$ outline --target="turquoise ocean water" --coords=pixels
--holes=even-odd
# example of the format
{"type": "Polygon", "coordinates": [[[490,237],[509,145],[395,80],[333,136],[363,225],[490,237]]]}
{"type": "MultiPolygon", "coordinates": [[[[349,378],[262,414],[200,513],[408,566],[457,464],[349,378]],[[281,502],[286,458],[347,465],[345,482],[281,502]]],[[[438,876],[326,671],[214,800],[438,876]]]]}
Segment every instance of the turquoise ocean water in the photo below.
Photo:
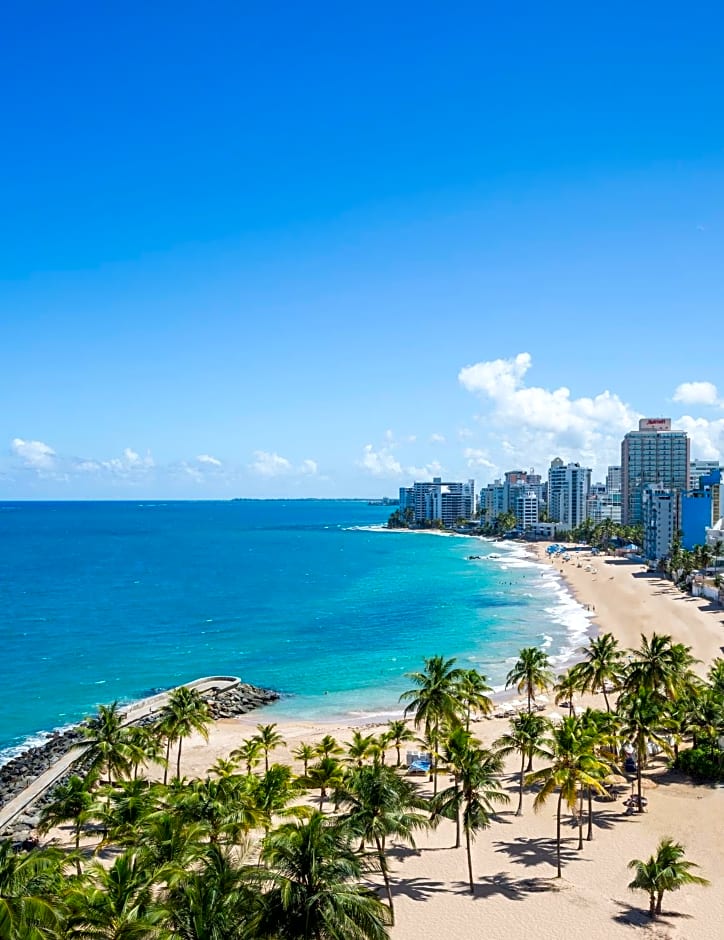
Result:
{"type": "Polygon", "coordinates": [[[3,688],[0,697],[0,761],[42,732],[79,720],[101,702],[132,699],[209,674],[232,674],[286,694],[267,714],[326,718],[343,714],[361,717],[395,711],[405,672],[421,667],[423,655],[445,654],[478,667],[500,686],[521,645],[542,645],[562,663],[587,636],[588,616],[563,588],[553,569],[531,562],[520,546],[467,538],[379,530],[390,510],[355,501],[221,501],[207,502],[0,503],[0,630],[3,688]],[[467,560],[472,553],[487,556],[478,561],[467,560]]]}

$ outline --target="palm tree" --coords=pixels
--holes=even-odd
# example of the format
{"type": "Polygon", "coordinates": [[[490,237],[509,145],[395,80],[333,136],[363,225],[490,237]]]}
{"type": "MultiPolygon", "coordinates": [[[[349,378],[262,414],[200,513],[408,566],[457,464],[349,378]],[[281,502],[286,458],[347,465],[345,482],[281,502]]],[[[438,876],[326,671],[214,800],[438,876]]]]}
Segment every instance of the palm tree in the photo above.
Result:
{"type": "Polygon", "coordinates": [[[71,775],[65,782],[57,785],[52,792],[52,801],[44,806],[41,812],[40,823],[38,828],[41,833],[47,833],[50,829],[67,821],[72,821],[74,825],[75,847],[77,875],[81,875],[80,839],[83,825],[88,817],[88,812],[93,802],[93,797],[90,791],[93,778],[82,778],[76,775],[71,775]]]}
{"type": "Polygon", "coordinates": [[[533,757],[550,757],[550,752],[545,748],[546,740],[545,736],[548,726],[546,719],[539,715],[532,713],[522,713],[510,719],[510,731],[504,734],[494,742],[493,746],[502,757],[518,752],[521,756],[521,763],[518,807],[515,816],[523,816],[523,796],[525,777],[526,773],[532,772],[532,763],[533,757]]]}
{"type": "Polygon", "coordinates": [[[599,691],[603,693],[607,711],[611,711],[607,693],[607,686],[619,687],[624,666],[624,654],[611,632],[590,639],[588,646],[580,649],[585,659],[575,665],[572,670],[577,678],[579,691],[595,693],[599,691]]]}
{"type": "Polygon", "coordinates": [[[618,709],[622,719],[621,734],[632,742],[637,756],[637,776],[638,812],[643,813],[642,786],[642,770],[646,763],[648,741],[656,742],[666,753],[671,753],[671,748],[663,734],[668,729],[668,722],[664,712],[664,702],[657,692],[644,686],[640,691],[627,692],[619,698],[618,709]]]}
{"type": "Polygon", "coordinates": [[[315,747],[315,754],[320,757],[336,757],[343,754],[343,749],[332,735],[327,734],[319,741],[315,747]]]}
{"type": "Polygon", "coordinates": [[[294,776],[291,768],[287,765],[273,764],[262,776],[255,778],[252,791],[255,802],[262,815],[262,824],[267,833],[271,827],[274,815],[288,815],[292,812],[302,812],[308,807],[294,807],[288,811],[289,803],[298,795],[301,789],[301,784],[294,776]]]}
{"type": "Polygon", "coordinates": [[[264,815],[258,804],[255,791],[256,777],[248,775],[235,775],[227,778],[198,780],[186,786],[170,803],[170,807],[188,822],[201,824],[205,828],[211,843],[218,843],[225,840],[238,842],[253,829],[262,826],[264,815]]]}
{"type": "Polygon", "coordinates": [[[403,839],[414,847],[413,831],[430,825],[428,816],[416,811],[427,808],[427,801],[420,797],[412,783],[398,775],[393,769],[380,764],[358,767],[350,773],[344,785],[342,801],[348,808],[342,819],[363,842],[374,843],[383,877],[391,916],[390,923],[394,925],[394,912],[385,847],[386,839],[391,836],[403,839]]]}
{"type": "Polygon", "coordinates": [[[551,670],[549,658],[545,652],[535,647],[528,647],[520,650],[518,660],[506,678],[506,688],[515,685],[519,693],[526,692],[527,698],[528,712],[532,711],[532,702],[535,698],[535,691],[546,691],[553,683],[553,674],[551,670]]]}
{"type": "Polygon", "coordinates": [[[574,696],[580,687],[579,681],[573,668],[557,678],[554,688],[555,692],[555,704],[560,705],[565,702],[569,710],[569,716],[574,715],[574,696]]]}
{"type": "Polygon", "coordinates": [[[101,863],[95,862],[90,869],[88,882],[74,885],[67,894],[67,902],[70,910],[69,919],[69,937],[91,937],[95,940],[129,940],[133,938],[150,938],[161,935],[163,911],[154,901],[152,886],[152,873],[143,865],[140,855],[131,849],[119,856],[108,870],[101,863]]]}
{"type": "Polygon", "coordinates": [[[160,809],[163,790],[161,786],[152,784],[142,778],[123,782],[108,791],[106,801],[97,803],[92,810],[94,817],[99,818],[108,834],[102,844],[113,842],[131,847],[138,843],[139,827],[150,814],[160,809]]]}
{"type": "MultiPolygon", "coordinates": [[[[437,823],[438,818],[442,817],[455,820],[456,830],[456,835],[454,848],[459,848],[461,844],[461,812],[463,804],[463,799],[460,787],[460,768],[465,757],[473,742],[470,732],[461,725],[457,725],[449,731],[442,750],[442,757],[453,773],[453,787],[447,788],[436,795],[432,802],[432,820],[433,824],[437,823]]],[[[479,743],[476,739],[475,744],[479,743]]]]}
{"type": "Polygon", "coordinates": [[[472,744],[462,757],[457,768],[458,772],[463,803],[463,829],[465,833],[470,892],[474,894],[471,842],[479,830],[489,828],[491,817],[494,813],[493,803],[507,804],[509,800],[508,794],[500,788],[498,779],[503,767],[502,759],[498,754],[472,744]]]}
{"type": "Polygon", "coordinates": [[[353,738],[351,742],[346,742],[347,751],[349,760],[356,763],[360,768],[363,764],[365,759],[371,755],[375,746],[375,739],[373,735],[364,735],[358,730],[353,731],[353,738]]]}
{"type": "Polygon", "coordinates": [[[164,749],[161,742],[158,729],[151,726],[134,725],[129,727],[126,732],[126,740],[128,759],[133,771],[133,777],[137,779],[140,766],[151,763],[163,766],[165,761],[164,754],[164,749]]]}
{"type": "Polygon", "coordinates": [[[28,940],[38,938],[57,936],[64,919],[64,905],[57,900],[64,857],[57,849],[37,849],[27,853],[16,853],[10,840],[0,842],[0,937],[4,940],[28,940]]]}
{"type": "Polygon", "coordinates": [[[230,850],[213,844],[207,846],[197,865],[183,874],[171,887],[165,909],[174,936],[188,940],[224,940],[231,937],[257,936],[252,926],[261,913],[261,898],[254,884],[258,877],[258,871],[238,862],[230,850]]]}
{"type": "Polygon", "coordinates": [[[661,912],[662,901],[665,891],[675,891],[688,884],[709,885],[708,879],[692,874],[692,869],[698,866],[684,858],[684,847],[679,843],[674,842],[669,836],[660,841],[655,854],[645,861],[634,859],[628,863],[628,867],[636,872],[635,877],[628,886],[632,890],[643,890],[649,893],[649,915],[654,920],[661,912]]]}
{"type": "Polygon", "coordinates": [[[102,772],[106,771],[108,784],[112,782],[113,776],[122,777],[129,771],[129,754],[126,730],[123,726],[123,716],[119,703],[115,701],[110,705],[99,705],[97,714],[79,726],[84,739],[75,746],[86,749],[86,756],[90,761],[90,771],[98,771],[100,782],[102,782],[102,772]]]}
{"type": "Polygon", "coordinates": [[[245,765],[247,774],[250,775],[253,769],[261,760],[262,746],[261,740],[256,736],[242,742],[240,746],[231,752],[230,756],[233,761],[243,761],[245,765]]]}
{"type": "Polygon", "coordinates": [[[413,712],[415,728],[423,725],[426,739],[432,751],[431,778],[434,782],[434,793],[437,793],[437,752],[441,721],[456,721],[460,703],[458,692],[458,686],[465,670],[455,667],[455,658],[448,659],[438,656],[424,659],[425,667],[424,671],[407,674],[407,678],[411,679],[417,687],[402,693],[400,700],[409,700],[404,713],[413,712]]]}
{"type": "Polygon", "coordinates": [[[264,725],[258,724],[257,727],[259,734],[255,736],[259,743],[264,754],[265,768],[265,772],[269,772],[269,752],[277,748],[286,744],[281,734],[276,729],[277,727],[276,722],[268,725],[264,725]]]}
{"type": "Polygon", "coordinates": [[[264,897],[264,913],[259,926],[259,935],[292,938],[296,940],[386,940],[391,916],[389,910],[369,888],[358,883],[372,868],[371,859],[358,856],[350,844],[351,833],[350,828],[331,821],[320,812],[314,812],[308,820],[284,824],[270,833],[263,843],[261,858],[268,868],[267,875],[270,886],[264,897]]]}
{"type": "MultiPolygon", "coordinates": [[[[591,736],[583,732],[581,721],[574,716],[565,719],[551,732],[551,754],[552,762],[549,766],[531,774],[525,779],[528,784],[542,782],[543,786],[535,798],[534,809],[538,811],[554,791],[558,790],[556,843],[557,877],[561,877],[561,810],[564,799],[571,810],[575,811],[580,788],[587,785],[600,794],[604,791],[598,777],[606,775],[602,771],[605,766],[595,755],[591,736]]],[[[579,848],[582,848],[582,814],[579,812],[579,848]]]]}
{"type": "Polygon", "coordinates": [[[624,672],[624,692],[649,691],[669,699],[674,699],[691,678],[691,667],[696,661],[690,654],[690,648],[680,644],[674,644],[670,636],[653,633],[650,640],[642,633],[640,649],[632,651],[629,663],[624,672]]]}
{"type": "Polygon", "coordinates": [[[307,774],[303,780],[304,784],[311,788],[320,790],[320,811],[321,811],[329,790],[341,787],[344,777],[344,770],[342,764],[333,757],[321,757],[317,763],[310,766],[307,774]]]}
{"type": "Polygon", "coordinates": [[[162,720],[167,729],[169,739],[178,741],[178,746],[176,768],[176,775],[180,780],[181,774],[181,757],[183,740],[195,731],[208,741],[208,727],[212,720],[207,703],[199,691],[185,686],[181,686],[170,693],[166,704],[162,710],[162,720]]]}
{"type": "Polygon", "coordinates": [[[303,767],[303,776],[307,775],[308,766],[310,761],[318,754],[314,746],[306,743],[302,742],[292,751],[292,755],[298,760],[302,761],[303,767]]]}
{"type": "Polygon", "coordinates": [[[490,714],[493,709],[493,703],[486,693],[493,691],[488,684],[487,677],[474,669],[464,670],[458,684],[458,696],[465,709],[465,728],[469,731],[472,710],[485,715],[490,714]]]}
{"type": "Polygon", "coordinates": [[[413,741],[415,737],[414,733],[407,723],[404,719],[396,719],[388,722],[388,731],[387,733],[389,742],[396,748],[397,760],[396,766],[401,766],[401,745],[406,742],[413,741]]]}

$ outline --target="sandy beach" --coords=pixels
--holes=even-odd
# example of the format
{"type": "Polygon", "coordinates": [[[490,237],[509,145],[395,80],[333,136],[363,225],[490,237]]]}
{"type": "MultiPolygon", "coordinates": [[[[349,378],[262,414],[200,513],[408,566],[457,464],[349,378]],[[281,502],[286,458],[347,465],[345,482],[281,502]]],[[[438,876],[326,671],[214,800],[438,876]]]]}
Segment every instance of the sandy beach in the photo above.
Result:
{"type": "MultiPolygon", "coordinates": [[[[505,783],[511,794],[511,805],[500,812],[489,830],[479,833],[474,845],[475,899],[467,893],[465,850],[454,848],[454,825],[450,821],[419,837],[416,850],[393,843],[391,872],[397,923],[390,933],[397,940],[441,937],[468,940],[535,937],[539,940],[557,940],[562,936],[595,940],[632,936],[634,931],[657,938],[717,938],[724,923],[724,883],[720,875],[724,829],[724,789],[696,786],[683,777],[667,772],[664,758],[655,759],[648,769],[648,811],[643,815],[626,815],[625,790],[613,801],[595,801],[595,837],[579,853],[574,819],[566,815],[563,879],[555,879],[555,799],[535,814],[531,794],[526,794],[523,817],[514,817],[518,758],[509,761],[505,783]],[[685,844],[688,858],[698,863],[712,887],[692,887],[666,896],[663,916],[653,926],[646,915],[646,895],[626,889],[631,876],[626,866],[630,859],[648,857],[665,834],[685,844]]],[[[543,543],[534,549],[544,565],[555,564],[581,603],[593,608],[596,629],[613,632],[624,646],[637,646],[641,633],[664,632],[691,646],[703,672],[724,645],[724,611],[678,593],[670,583],[645,572],[641,565],[606,557],[549,561],[543,543]]],[[[184,744],[183,773],[188,776],[203,775],[218,757],[225,756],[266,720],[263,709],[241,719],[217,721],[207,743],[197,736],[184,744]]],[[[295,763],[289,751],[303,741],[312,743],[330,732],[343,743],[351,738],[351,725],[281,721],[278,726],[287,743],[272,759],[295,763]]],[[[507,729],[507,719],[486,719],[473,728],[486,745],[507,729]]],[[[425,778],[419,785],[424,793],[430,792],[425,778]]]]}

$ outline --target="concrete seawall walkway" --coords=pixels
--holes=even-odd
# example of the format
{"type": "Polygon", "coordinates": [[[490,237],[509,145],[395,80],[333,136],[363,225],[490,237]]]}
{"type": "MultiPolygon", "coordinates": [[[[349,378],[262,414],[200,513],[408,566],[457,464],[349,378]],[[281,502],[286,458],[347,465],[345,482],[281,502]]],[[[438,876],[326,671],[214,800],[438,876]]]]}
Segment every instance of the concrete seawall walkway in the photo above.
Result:
{"type": "MultiPolygon", "coordinates": [[[[0,832],[4,831],[20,815],[48,790],[85,752],[85,748],[73,748],[18,794],[0,808],[0,832]]],[[[164,706],[174,689],[132,703],[124,710],[123,725],[131,724],[158,711],[164,706]]],[[[212,692],[223,692],[237,687],[242,683],[238,677],[218,676],[201,678],[185,684],[189,688],[195,689],[204,694],[212,692]]]]}

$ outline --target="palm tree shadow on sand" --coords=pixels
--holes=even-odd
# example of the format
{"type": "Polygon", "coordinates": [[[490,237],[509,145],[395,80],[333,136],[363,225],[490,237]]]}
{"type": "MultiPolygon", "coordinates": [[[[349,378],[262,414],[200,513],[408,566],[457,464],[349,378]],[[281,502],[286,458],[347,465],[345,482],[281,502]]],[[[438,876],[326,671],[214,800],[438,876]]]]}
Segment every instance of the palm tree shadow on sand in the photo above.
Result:
{"type": "Polygon", "coordinates": [[[415,878],[403,879],[398,878],[391,883],[391,890],[393,897],[404,896],[414,901],[424,901],[434,895],[446,891],[447,887],[444,883],[422,878],[415,878]]]}
{"type": "Polygon", "coordinates": [[[647,911],[641,906],[614,899],[614,903],[618,906],[621,912],[612,918],[616,922],[628,926],[644,927],[653,925],[657,927],[675,927],[674,921],[683,919],[688,920],[692,919],[692,915],[678,912],[664,912],[657,917],[655,921],[651,919],[647,911]]]}
{"type": "MultiPolygon", "coordinates": [[[[556,839],[548,838],[531,839],[520,837],[511,842],[497,841],[493,843],[497,851],[508,855],[513,863],[522,865],[528,868],[545,865],[551,867],[555,873],[556,861],[556,839]]],[[[564,843],[561,846],[561,861],[563,865],[576,860],[588,860],[576,849],[564,843]]]]}
{"type": "MultiPolygon", "coordinates": [[[[500,872],[495,874],[481,877],[477,882],[475,888],[475,899],[487,899],[499,896],[512,901],[521,901],[531,894],[549,891],[558,887],[557,879],[541,878],[531,878],[513,879],[507,872],[500,872]]],[[[457,882],[456,887],[456,893],[464,893],[469,896],[469,886],[467,882],[457,882]]]]}

